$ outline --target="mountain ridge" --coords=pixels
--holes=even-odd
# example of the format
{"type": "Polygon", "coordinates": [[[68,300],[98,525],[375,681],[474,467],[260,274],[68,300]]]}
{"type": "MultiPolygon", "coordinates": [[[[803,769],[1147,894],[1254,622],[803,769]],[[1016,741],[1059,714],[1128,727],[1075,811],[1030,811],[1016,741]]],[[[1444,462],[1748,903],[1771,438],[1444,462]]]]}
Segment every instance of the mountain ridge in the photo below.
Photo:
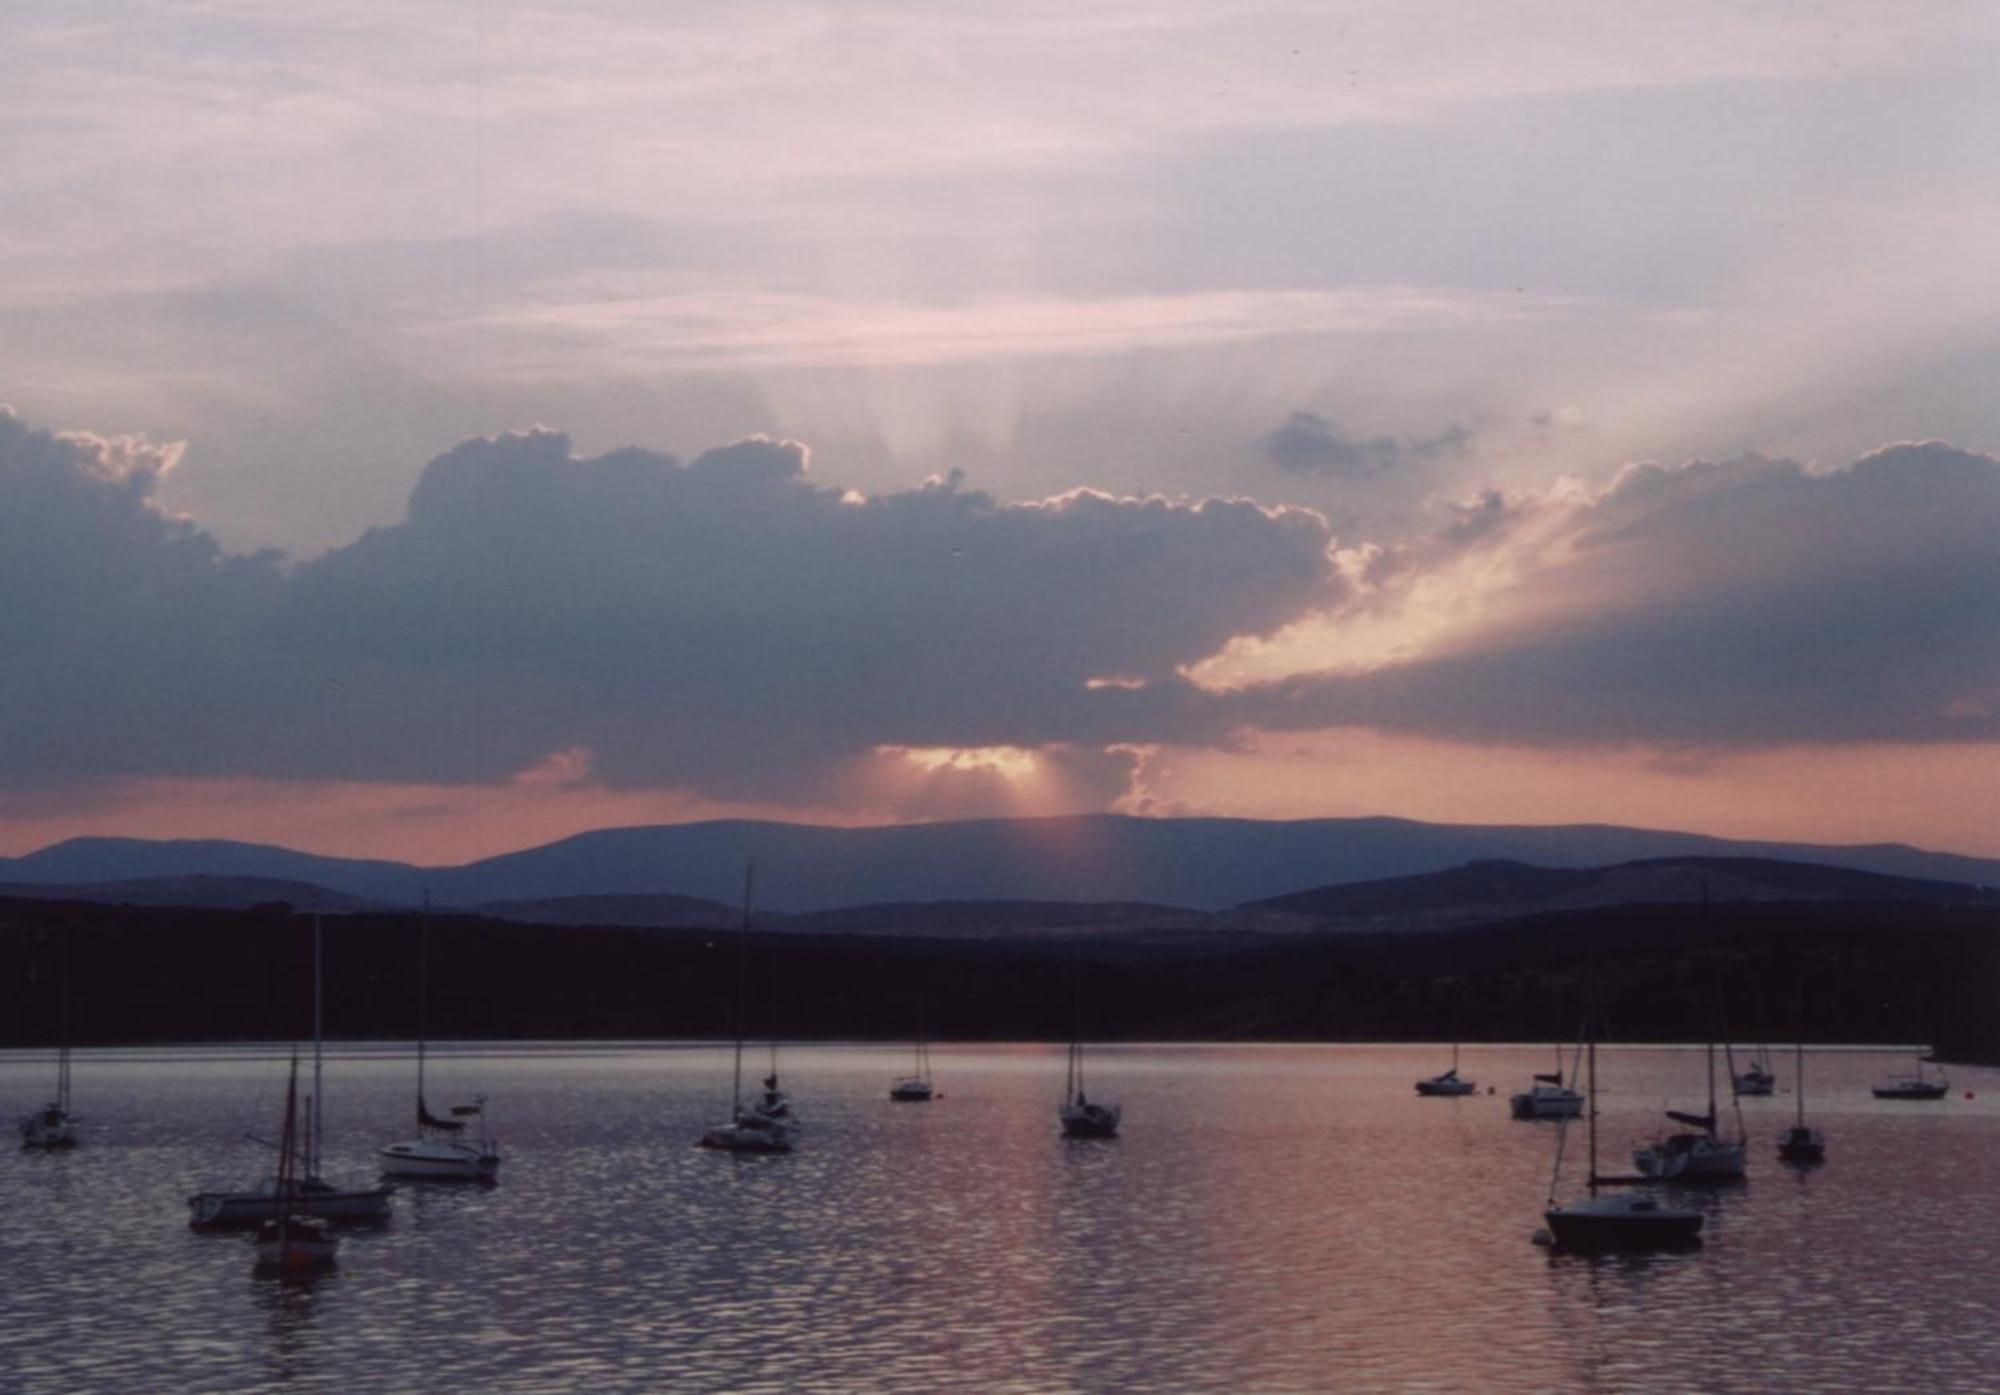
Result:
{"type": "Polygon", "coordinates": [[[459,865],[427,867],[378,859],[348,859],[232,840],[71,839],[0,863],[0,880],[43,888],[197,875],[258,877],[311,884],[368,901],[415,906],[427,892],[441,905],[461,906],[599,896],[677,896],[735,905],[745,861],[759,863],[759,903],[771,911],[798,914],[877,904],[1014,901],[1150,904],[1216,912],[1328,886],[1436,872],[1483,861],[1510,860],[1549,868],[1587,868],[1673,857],[1758,857],[1924,880],[2000,884],[2000,860],[1889,844],[1835,845],[1723,839],[1708,835],[1607,825],[1452,825],[1389,817],[1271,821],[1236,819],[1151,819],[1099,814],[1030,819],[993,819],[855,828],[748,820],[729,820],[597,830],[459,865]]]}

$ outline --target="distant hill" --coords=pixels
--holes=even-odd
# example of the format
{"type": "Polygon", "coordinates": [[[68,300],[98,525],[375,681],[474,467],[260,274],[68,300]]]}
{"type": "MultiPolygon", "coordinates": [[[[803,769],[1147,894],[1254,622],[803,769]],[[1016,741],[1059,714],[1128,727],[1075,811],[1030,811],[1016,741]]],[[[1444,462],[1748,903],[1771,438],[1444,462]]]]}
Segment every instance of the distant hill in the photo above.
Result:
{"type": "Polygon", "coordinates": [[[253,877],[192,874],[103,882],[72,884],[0,883],[0,897],[76,901],[114,905],[242,910],[262,905],[285,904],[301,910],[315,905],[331,915],[388,909],[383,903],[326,889],[305,882],[253,877]]]}
{"type": "Polygon", "coordinates": [[[1694,834],[1592,825],[1536,827],[1431,824],[1385,818],[1303,820],[1157,819],[1093,816],[844,828],[752,821],[723,821],[597,831],[462,866],[423,868],[392,862],[339,859],[238,842],[79,838],[0,864],[0,879],[49,887],[198,875],[269,878],[316,885],[366,900],[414,906],[427,890],[439,904],[461,907],[590,897],[677,896],[734,906],[745,860],[757,859],[761,907],[791,914],[892,903],[1012,902],[1145,904],[1215,911],[1285,896],[1303,888],[1433,873],[1497,858],[1557,870],[1676,858],[1765,858],[1957,883],[2000,883],[2000,862],[1887,844],[1850,847],[1724,840],[1694,834]]]}
{"type": "Polygon", "coordinates": [[[1482,860],[1440,872],[1327,886],[1247,904],[1243,909],[1306,917],[1320,925],[1350,929],[1432,929],[1488,923],[1533,912],[1643,905],[1788,901],[1982,904],[2000,899],[1980,886],[1762,858],[1692,857],[1648,859],[1595,868],[1550,868],[1506,860],[1482,860]]]}

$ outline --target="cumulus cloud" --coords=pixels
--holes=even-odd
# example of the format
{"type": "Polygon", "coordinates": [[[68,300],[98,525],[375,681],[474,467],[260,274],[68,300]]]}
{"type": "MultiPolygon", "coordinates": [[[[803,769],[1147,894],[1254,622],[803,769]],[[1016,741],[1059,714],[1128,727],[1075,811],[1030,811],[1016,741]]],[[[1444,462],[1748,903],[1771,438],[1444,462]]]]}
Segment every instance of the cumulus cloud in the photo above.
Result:
{"type": "Polygon", "coordinates": [[[1228,746],[1249,732],[1351,725],[1484,742],[1737,747],[1811,741],[2000,740],[2000,462],[1933,443],[1889,448],[1833,473],[1765,459],[1629,468],[1608,487],[1483,494],[1451,508],[1429,538],[1390,547],[1334,543],[1323,515],[1234,499],[1168,500],[1083,491],[1005,503],[949,475],[872,496],[817,480],[801,444],[756,437],[686,460],[633,448],[582,459],[552,430],[465,442],[424,469],[404,519],[305,563],[231,554],[153,500],[175,451],[137,441],[38,431],[0,415],[0,694],[0,774],[17,782],[170,774],[578,788],[669,788],[713,799],[834,806],[865,788],[879,806],[917,815],[1007,810],[1029,782],[1068,807],[1113,807],[1164,749],[1228,746]]]}
{"type": "Polygon", "coordinates": [[[0,770],[12,775],[215,774],[420,781],[587,780],[779,799],[819,798],[868,766],[923,807],[960,805],[992,773],[955,769],[922,781],[879,750],[1014,746],[1043,752],[1041,771],[1100,806],[1127,762],[1100,753],[1128,730],[1200,739],[1213,706],[1178,674],[1234,634],[1270,630],[1339,591],[1323,516],[1240,501],[1115,497],[1086,489],[1027,503],[1002,503],[951,476],[872,497],[814,482],[803,445],[760,437],[687,460],[631,448],[580,460],[561,434],[541,430],[466,443],[431,462],[413,491],[406,519],[293,568],[273,556],[231,557],[193,525],[161,513],[151,495],[173,452],[138,443],[32,431],[12,416],[0,420],[0,622],[12,659],[0,681],[0,770]],[[1108,672],[1128,686],[1090,686],[1108,672]]]}
{"type": "Polygon", "coordinates": [[[1740,747],[1807,741],[1975,741],[2000,739],[2000,460],[1931,442],[1885,448],[1840,471],[1816,472],[1791,461],[1756,459],[1630,468],[1597,495],[1564,490],[1511,502],[1492,494],[1459,511],[1418,565],[1405,569],[1368,605],[1392,610],[1456,574],[1486,583],[1459,623],[1435,626],[1415,656],[1348,674],[1302,673],[1239,695],[1234,709],[1253,725],[1312,727],[1346,723],[1467,739],[1565,745],[1638,741],[1740,747]]]}
{"type": "Polygon", "coordinates": [[[1473,433],[1456,422],[1434,436],[1408,441],[1389,435],[1359,438],[1346,434],[1332,420],[1311,411],[1293,411],[1283,424],[1260,440],[1262,454],[1271,463],[1291,473],[1358,478],[1389,470],[1410,455],[1422,458],[1463,452],[1473,433]]]}

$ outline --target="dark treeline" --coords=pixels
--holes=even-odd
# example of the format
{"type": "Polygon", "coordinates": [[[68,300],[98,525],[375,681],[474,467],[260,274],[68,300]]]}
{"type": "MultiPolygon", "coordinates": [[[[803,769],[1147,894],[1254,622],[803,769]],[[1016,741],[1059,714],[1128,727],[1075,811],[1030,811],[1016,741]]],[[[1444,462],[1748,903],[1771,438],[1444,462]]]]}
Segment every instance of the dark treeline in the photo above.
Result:
{"type": "MultiPolygon", "coordinates": [[[[1586,984],[1593,982],[1612,1036],[1619,1040],[1936,1041],[1959,1058],[2000,1059],[2000,908],[1815,902],[1720,904],[1707,915],[1670,905],[1552,913],[1463,930],[1270,938],[1181,935],[1060,940],[965,940],[816,935],[753,936],[747,994],[750,1035],[770,1032],[775,973],[777,1033],[790,1038],[1060,1039],[1068,1034],[1072,961],[1082,977],[1086,1035],[1108,1039],[1541,1040],[1574,1035],[1586,984]]],[[[69,955],[71,1038],[80,1043],[293,1038],[310,1034],[310,920],[279,905],[235,912],[0,900],[0,1028],[9,1044],[51,1043],[62,1030],[61,963],[69,955]]],[[[433,1036],[464,1038],[727,1037],[735,1028],[737,942],[730,932],[550,928],[440,913],[433,919],[430,1021],[433,1036]]],[[[418,915],[328,916],[324,936],[327,1035],[343,1039],[410,1038],[416,1026],[418,915]]]]}

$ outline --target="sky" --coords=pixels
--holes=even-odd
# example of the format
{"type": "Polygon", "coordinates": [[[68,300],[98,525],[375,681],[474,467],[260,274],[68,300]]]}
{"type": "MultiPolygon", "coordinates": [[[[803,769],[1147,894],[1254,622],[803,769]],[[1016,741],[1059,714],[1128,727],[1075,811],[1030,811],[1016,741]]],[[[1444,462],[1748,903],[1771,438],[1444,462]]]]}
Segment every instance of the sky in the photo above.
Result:
{"type": "Polygon", "coordinates": [[[238,837],[336,853],[456,862],[607,825],[741,815],[845,823],[1076,811],[1631,825],[2000,854],[2000,126],[2000,13],[1985,4],[1131,3],[269,4],[24,2],[0,12],[9,76],[0,143],[0,854],[86,833],[238,837]]]}

